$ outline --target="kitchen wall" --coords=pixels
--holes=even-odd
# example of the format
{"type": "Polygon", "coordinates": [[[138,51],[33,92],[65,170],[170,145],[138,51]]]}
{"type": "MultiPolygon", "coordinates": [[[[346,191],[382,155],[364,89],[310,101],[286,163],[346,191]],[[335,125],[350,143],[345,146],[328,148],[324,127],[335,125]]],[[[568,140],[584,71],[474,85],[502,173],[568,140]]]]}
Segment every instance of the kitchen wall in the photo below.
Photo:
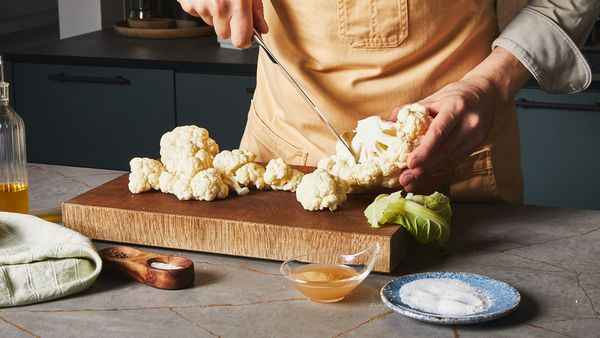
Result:
{"type": "Polygon", "coordinates": [[[2,35],[57,23],[58,21],[58,0],[0,0],[0,35],[2,35]]]}
{"type": "Polygon", "coordinates": [[[58,0],[60,28],[60,38],[62,39],[91,32],[99,30],[105,27],[109,27],[124,18],[123,2],[114,0],[58,0]]]}

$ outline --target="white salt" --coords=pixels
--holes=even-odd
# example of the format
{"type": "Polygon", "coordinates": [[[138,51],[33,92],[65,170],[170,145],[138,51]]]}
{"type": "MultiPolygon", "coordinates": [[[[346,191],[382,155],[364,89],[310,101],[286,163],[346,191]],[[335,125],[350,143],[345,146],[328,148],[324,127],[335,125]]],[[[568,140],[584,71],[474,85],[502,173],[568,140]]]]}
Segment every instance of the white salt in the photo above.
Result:
{"type": "Polygon", "coordinates": [[[173,264],[169,263],[155,262],[151,262],[151,267],[155,268],[160,269],[171,270],[180,269],[183,267],[173,264]]]}
{"type": "Polygon", "coordinates": [[[401,301],[413,308],[422,311],[447,316],[462,316],[477,313],[489,308],[491,302],[489,298],[466,283],[458,280],[445,278],[430,278],[412,281],[401,287],[400,291],[401,301]]]}

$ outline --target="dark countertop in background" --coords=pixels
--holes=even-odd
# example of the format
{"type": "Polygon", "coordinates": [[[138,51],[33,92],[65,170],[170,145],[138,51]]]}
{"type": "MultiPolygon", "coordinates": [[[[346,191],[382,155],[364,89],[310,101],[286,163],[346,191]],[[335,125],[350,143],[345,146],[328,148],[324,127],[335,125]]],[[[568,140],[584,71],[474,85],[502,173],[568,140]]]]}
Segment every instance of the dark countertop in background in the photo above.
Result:
{"type": "MultiPolygon", "coordinates": [[[[178,71],[243,74],[251,75],[255,74],[258,49],[238,50],[220,48],[215,36],[180,39],[139,39],[123,37],[117,34],[113,29],[109,28],[100,31],[11,51],[5,53],[6,60],[16,62],[22,62],[100,66],[163,69],[172,69],[178,71]]],[[[600,91],[600,47],[584,47],[584,54],[590,65],[595,76],[592,84],[588,90],[595,91],[600,91]]],[[[530,88],[540,88],[533,78],[525,87],[530,88]]]]}
{"type": "Polygon", "coordinates": [[[255,74],[258,50],[255,48],[247,50],[237,50],[220,48],[215,36],[180,39],[139,39],[122,37],[111,28],[87,34],[4,53],[7,61],[20,62],[45,63],[96,66],[166,69],[189,71],[229,73],[246,74],[255,74]]]}

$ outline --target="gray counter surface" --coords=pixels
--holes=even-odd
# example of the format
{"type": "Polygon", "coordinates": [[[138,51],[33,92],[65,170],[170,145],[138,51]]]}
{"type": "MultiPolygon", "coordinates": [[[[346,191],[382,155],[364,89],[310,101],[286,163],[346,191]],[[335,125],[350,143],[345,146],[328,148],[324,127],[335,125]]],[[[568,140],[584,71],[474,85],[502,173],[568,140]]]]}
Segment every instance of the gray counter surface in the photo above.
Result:
{"type": "MultiPolygon", "coordinates": [[[[70,297],[40,304],[0,310],[0,337],[78,337],[82,336],[105,337],[213,337],[217,336],[230,337],[333,337],[413,337],[417,336],[440,337],[566,337],[600,337],[600,211],[533,207],[496,204],[468,204],[454,203],[452,244],[453,255],[444,259],[434,258],[431,247],[424,247],[412,242],[408,242],[408,256],[393,275],[373,274],[342,302],[331,304],[318,304],[305,299],[278,274],[279,262],[152,248],[144,248],[156,252],[187,256],[195,262],[196,282],[192,288],[175,291],[158,290],[133,281],[101,275],[92,288],[70,297]],[[397,276],[422,271],[466,271],[485,275],[508,282],[520,291],[523,299],[516,311],[503,318],[487,323],[458,326],[432,325],[404,317],[388,309],[379,299],[379,289],[397,276]]],[[[123,172],[32,164],[29,168],[32,212],[51,212],[64,201],[117,176],[123,172]]],[[[112,243],[96,242],[99,249],[112,243]]]]}

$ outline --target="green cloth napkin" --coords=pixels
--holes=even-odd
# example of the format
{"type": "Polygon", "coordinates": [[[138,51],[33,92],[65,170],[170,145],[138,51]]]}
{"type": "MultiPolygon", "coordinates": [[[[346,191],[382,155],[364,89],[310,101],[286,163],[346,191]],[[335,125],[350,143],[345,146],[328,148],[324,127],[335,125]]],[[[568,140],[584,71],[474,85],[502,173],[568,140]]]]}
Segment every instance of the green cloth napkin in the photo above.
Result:
{"type": "Polygon", "coordinates": [[[82,291],[91,286],[101,271],[102,262],[93,245],[89,239],[74,231],[59,225],[46,221],[34,216],[14,213],[0,212],[0,307],[17,306],[51,300],[82,291]]]}

